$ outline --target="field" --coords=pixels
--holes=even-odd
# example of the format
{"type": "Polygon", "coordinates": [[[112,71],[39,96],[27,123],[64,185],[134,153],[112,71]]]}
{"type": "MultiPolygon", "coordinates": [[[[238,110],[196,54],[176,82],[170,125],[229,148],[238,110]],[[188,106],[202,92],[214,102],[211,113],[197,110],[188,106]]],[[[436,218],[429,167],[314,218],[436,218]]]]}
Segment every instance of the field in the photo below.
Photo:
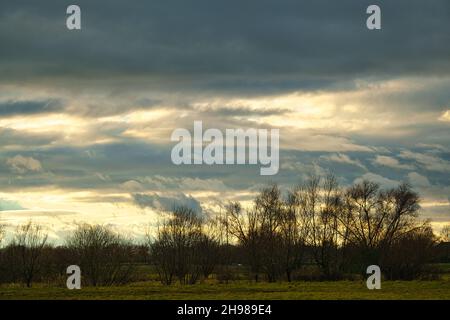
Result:
{"type": "Polygon", "coordinates": [[[18,284],[10,285],[0,285],[0,300],[16,299],[21,300],[155,300],[325,300],[409,300],[413,299],[424,300],[450,300],[450,264],[436,264],[440,271],[441,279],[430,281],[382,281],[381,290],[368,290],[364,281],[360,280],[352,281],[302,281],[269,283],[244,280],[236,280],[224,285],[213,280],[193,285],[184,285],[174,284],[166,287],[156,280],[156,276],[148,266],[141,268],[140,272],[146,276],[146,280],[122,286],[104,287],[83,287],[79,290],[68,290],[64,285],[52,286],[40,284],[35,284],[31,289],[18,284]]]}
{"type": "Polygon", "coordinates": [[[435,281],[383,281],[381,290],[368,290],[363,281],[307,282],[254,283],[243,281],[226,284],[206,283],[189,286],[174,285],[170,286],[163,286],[156,282],[150,281],[124,286],[92,288],[88,287],[73,291],[63,288],[37,286],[32,288],[27,288],[11,286],[0,286],[0,299],[97,299],[101,300],[116,299],[173,299],[178,300],[201,299],[205,300],[216,299],[236,299],[240,300],[253,299],[287,299],[292,300],[323,299],[441,299],[450,300],[450,279],[435,281]]]}

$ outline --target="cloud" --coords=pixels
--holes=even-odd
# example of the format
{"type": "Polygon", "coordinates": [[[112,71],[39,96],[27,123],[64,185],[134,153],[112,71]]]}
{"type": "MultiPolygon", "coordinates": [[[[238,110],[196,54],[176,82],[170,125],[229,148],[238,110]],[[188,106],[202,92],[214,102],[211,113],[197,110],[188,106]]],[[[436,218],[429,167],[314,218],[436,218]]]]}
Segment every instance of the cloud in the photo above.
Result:
{"type": "Polygon", "coordinates": [[[205,90],[237,90],[265,92],[303,87],[307,89],[325,86],[337,78],[343,79],[376,75],[381,76],[396,74],[441,74],[450,71],[448,34],[449,20],[448,0],[437,0],[425,4],[420,0],[379,1],[379,5],[389,14],[384,15],[383,22],[389,32],[369,33],[364,24],[365,11],[370,1],[345,1],[333,2],[321,0],[304,2],[287,0],[282,1],[260,0],[256,12],[253,5],[236,0],[222,2],[199,0],[195,6],[183,0],[173,0],[161,2],[138,1],[138,8],[127,6],[120,0],[96,1],[81,0],[76,3],[88,14],[82,32],[68,32],[61,24],[61,6],[55,6],[51,0],[37,3],[5,2],[0,25],[0,39],[4,45],[0,55],[0,71],[7,79],[23,81],[23,74],[39,79],[88,78],[106,79],[120,74],[123,79],[135,74],[148,76],[154,85],[181,85],[179,74],[192,81],[190,87],[201,87],[205,90]],[[416,25],[418,20],[431,21],[413,33],[408,32],[411,26],[416,25]],[[183,12],[183,16],[167,20],[167,16],[175,17],[177,12],[183,12]]]}
{"type": "Polygon", "coordinates": [[[444,152],[450,152],[450,148],[439,144],[433,144],[419,143],[418,142],[417,147],[422,148],[429,152],[437,153],[444,152]]]}
{"type": "Polygon", "coordinates": [[[408,174],[408,178],[410,182],[413,187],[426,188],[431,187],[430,180],[429,182],[428,178],[416,172],[411,172],[408,174]]]}
{"type": "Polygon", "coordinates": [[[389,156],[385,156],[377,155],[377,156],[373,161],[374,164],[398,169],[413,170],[414,166],[406,164],[402,164],[395,158],[389,156]]]}
{"type": "Polygon", "coordinates": [[[446,122],[450,122],[450,110],[445,111],[440,117],[439,120],[446,122]]]}
{"type": "MultiPolygon", "coordinates": [[[[325,169],[316,163],[316,161],[309,162],[296,160],[293,156],[285,159],[281,163],[281,169],[283,170],[294,171],[294,174],[298,175],[303,179],[307,179],[309,175],[325,176],[329,172],[325,169]]],[[[291,171],[288,176],[292,176],[293,174],[291,171]]]]}
{"type": "Polygon", "coordinates": [[[192,110],[195,110],[203,113],[207,113],[209,116],[213,115],[219,117],[264,117],[276,115],[281,116],[285,115],[291,111],[290,109],[274,108],[270,109],[263,106],[256,107],[252,106],[247,106],[243,105],[233,106],[228,105],[226,106],[216,106],[209,104],[205,106],[199,105],[192,106],[192,110]]]}
{"type": "Polygon", "coordinates": [[[351,138],[328,134],[317,134],[313,132],[309,132],[305,130],[288,132],[288,130],[281,130],[281,145],[287,149],[293,149],[305,151],[314,151],[337,152],[348,152],[352,151],[363,152],[374,152],[369,146],[355,143],[351,138]],[[296,135],[301,136],[301,139],[294,139],[288,138],[296,135]]]}
{"type": "Polygon", "coordinates": [[[70,216],[75,215],[78,213],[76,212],[67,211],[51,210],[33,210],[23,209],[25,210],[19,209],[10,209],[8,213],[10,215],[14,215],[18,217],[21,216],[26,219],[26,218],[39,217],[44,217],[57,218],[63,216],[70,216]]]}
{"type": "Polygon", "coordinates": [[[123,188],[128,191],[134,192],[143,190],[143,186],[138,182],[134,180],[131,180],[124,182],[122,185],[123,188]]]}
{"type": "Polygon", "coordinates": [[[0,102],[0,115],[3,116],[29,115],[31,114],[48,113],[62,110],[62,103],[57,100],[47,100],[45,101],[6,101],[0,102]]]}
{"type": "Polygon", "coordinates": [[[217,179],[205,179],[198,177],[190,178],[192,177],[172,177],[157,175],[153,176],[148,176],[143,178],[137,179],[148,188],[168,190],[199,191],[205,190],[216,191],[225,191],[229,189],[221,180],[217,179]]]}
{"type": "Polygon", "coordinates": [[[11,170],[16,173],[23,174],[27,172],[41,172],[43,169],[41,164],[40,161],[35,159],[31,157],[25,157],[21,155],[17,155],[15,156],[7,159],[6,162],[7,165],[10,166],[11,170]]]}
{"type": "Polygon", "coordinates": [[[9,128],[5,128],[0,126],[0,144],[2,148],[15,149],[19,149],[23,150],[29,148],[35,148],[38,146],[48,146],[58,138],[55,134],[50,134],[46,132],[40,134],[24,132],[22,131],[9,128]]]}
{"type": "Polygon", "coordinates": [[[364,180],[368,180],[379,184],[383,188],[393,188],[397,187],[400,183],[399,181],[393,180],[371,172],[365,174],[359,178],[355,179],[354,183],[358,183],[364,180]]]}
{"type": "Polygon", "coordinates": [[[109,176],[99,172],[96,172],[95,175],[96,176],[102,181],[107,182],[105,181],[109,181],[112,179],[109,176]]]}
{"type": "Polygon", "coordinates": [[[185,206],[192,209],[200,215],[202,211],[201,203],[191,196],[187,196],[182,193],[177,193],[170,196],[161,196],[155,193],[150,194],[136,193],[132,195],[135,204],[141,208],[152,208],[157,210],[166,211],[170,211],[174,209],[179,206],[185,206]]]}
{"type": "Polygon", "coordinates": [[[319,157],[322,159],[329,161],[357,166],[365,170],[367,170],[367,169],[360,161],[356,159],[356,160],[351,159],[348,155],[340,153],[337,153],[333,154],[319,157]]]}
{"type": "Polygon", "coordinates": [[[435,155],[431,154],[413,152],[408,150],[403,150],[399,155],[401,158],[414,160],[428,170],[434,171],[445,172],[450,172],[450,161],[440,158],[435,155]]]}
{"type": "Polygon", "coordinates": [[[101,221],[121,225],[148,222],[142,208],[169,210],[176,204],[186,204],[205,212],[217,198],[251,200],[257,189],[269,182],[259,175],[257,166],[174,166],[170,160],[170,134],[176,127],[192,128],[193,120],[202,120],[208,128],[280,128],[280,173],[272,179],[282,186],[293,186],[313,172],[322,175],[332,171],[347,186],[361,175],[391,187],[405,178],[421,187],[421,193],[428,199],[447,198],[450,178],[449,138],[450,64],[450,2],[446,0],[379,0],[383,13],[383,32],[370,32],[364,25],[368,0],[329,1],[259,0],[257,11],[251,2],[235,0],[223,1],[197,0],[195,6],[184,0],[150,1],[136,0],[136,6],[128,6],[121,0],[100,1],[78,0],[84,16],[82,32],[69,32],[64,25],[65,7],[48,0],[35,1],[3,1],[0,17],[0,159],[0,182],[3,199],[20,199],[21,204],[31,209],[80,210],[83,220],[105,215],[101,221]],[[49,189],[57,189],[58,196],[47,197],[49,189]],[[413,32],[409,31],[419,21],[426,21],[413,32]],[[32,200],[24,194],[35,192],[32,200]],[[11,171],[21,174],[13,178],[11,171]]]}

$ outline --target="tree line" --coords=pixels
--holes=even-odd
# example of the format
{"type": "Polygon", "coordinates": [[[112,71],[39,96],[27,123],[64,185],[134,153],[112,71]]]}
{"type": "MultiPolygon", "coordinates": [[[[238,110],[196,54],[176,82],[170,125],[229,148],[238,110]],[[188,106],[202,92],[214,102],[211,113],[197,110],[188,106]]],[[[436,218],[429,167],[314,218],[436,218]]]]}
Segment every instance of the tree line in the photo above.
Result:
{"type": "MultiPolygon", "coordinates": [[[[150,279],[147,271],[156,274],[158,280],[167,285],[177,282],[184,284],[193,284],[212,277],[223,282],[244,278],[255,281],[336,280],[361,276],[369,265],[379,265],[385,279],[397,279],[408,280],[434,276],[429,264],[435,257],[434,250],[438,241],[428,222],[419,219],[420,197],[407,183],[384,191],[377,183],[365,180],[346,188],[340,187],[334,175],[323,177],[312,176],[302,184],[284,192],[275,183],[264,187],[256,197],[251,206],[245,207],[239,202],[229,202],[222,212],[212,217],[206,217],[188,207],[178,207],[161,217],[155,234],[148,234],[145,242],[138,244],[105,226],[81,224],[60,246],[49,245],[47,235],[41,227],[30,222],[18,227],[11,241],[0,249],[0,283],[22,283],[29,287],[35,282],[64,283],[67,267],[74,264],[81,267],[84,285],[119,285],[134,281],[150,279]],[[146,269],[142,272],[142,265],[152,267],[146,269]]],[[[0,225],[0,244],[4,234],[0,225]]]]}

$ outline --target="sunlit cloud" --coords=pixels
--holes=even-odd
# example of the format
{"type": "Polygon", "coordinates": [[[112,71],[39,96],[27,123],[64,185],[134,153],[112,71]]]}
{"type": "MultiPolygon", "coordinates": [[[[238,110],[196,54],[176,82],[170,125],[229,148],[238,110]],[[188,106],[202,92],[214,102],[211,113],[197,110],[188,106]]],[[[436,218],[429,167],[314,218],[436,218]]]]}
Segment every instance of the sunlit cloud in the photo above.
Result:
{"type": "Polygon", "coordinates": [[[439,120],[446,122],[450,122],[450,110],[445,111],[440,117],[439,120]]]}

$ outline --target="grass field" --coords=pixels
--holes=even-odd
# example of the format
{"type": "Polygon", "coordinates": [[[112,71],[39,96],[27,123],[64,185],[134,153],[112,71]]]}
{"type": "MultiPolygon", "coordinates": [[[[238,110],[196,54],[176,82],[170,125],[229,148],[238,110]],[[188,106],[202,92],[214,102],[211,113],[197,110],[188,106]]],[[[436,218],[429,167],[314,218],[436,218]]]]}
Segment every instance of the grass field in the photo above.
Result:
{"type": "Polygon", "coordinates": [[[105,287],[88,287],[72,291],[65,288],[54,288],[38,286],[31,288],[8,286],[0,286],[0,299],[98,299],[102,300],[113,299],[178,299],[182,300],[197,299],[207,300],[212,299],[236,299],[240,300],[253,299],[287,299],[291,300],[322,299],[441,299],[450,300],[450,279],[435,281],[383,281],[381,290],[368,290],[364,282],[358,281],[314,282],[274,283],[254,283],[243,281],[226,284],[207,283],[188,286],[173,285],[168,287],[152,281],[132,284],[127,286],[105,287]]]}

